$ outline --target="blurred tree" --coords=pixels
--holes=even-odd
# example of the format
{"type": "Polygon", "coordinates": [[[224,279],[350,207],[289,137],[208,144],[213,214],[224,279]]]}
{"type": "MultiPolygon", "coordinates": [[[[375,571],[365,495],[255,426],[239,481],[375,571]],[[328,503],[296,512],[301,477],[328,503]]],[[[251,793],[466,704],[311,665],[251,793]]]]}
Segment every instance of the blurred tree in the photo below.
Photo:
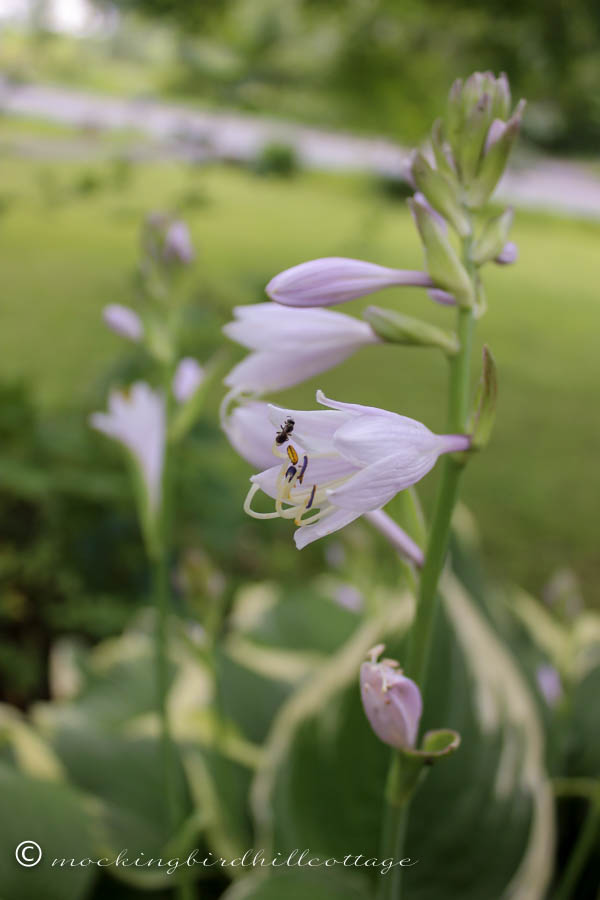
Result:
{"type": "Polygon", "coordinates": [[[477,68],[507,71],[516,92],[532,101],[527,126],[530,138],[549,148],[574,149],[595,147],[600,139],[600,102],[597,89],[600,78],[600,7],[592,0],[532,0],[525,4],[512,0],[492,0],[480,7],[463,0],[237,0],[109,0],[115,5],[171,24],[180,31],[180,69],[171,87],[236,105],[285,113],[341,125],[384,131],[408,141],[420,138],[432,116],[437,114],[450,81],[477,68]]]}

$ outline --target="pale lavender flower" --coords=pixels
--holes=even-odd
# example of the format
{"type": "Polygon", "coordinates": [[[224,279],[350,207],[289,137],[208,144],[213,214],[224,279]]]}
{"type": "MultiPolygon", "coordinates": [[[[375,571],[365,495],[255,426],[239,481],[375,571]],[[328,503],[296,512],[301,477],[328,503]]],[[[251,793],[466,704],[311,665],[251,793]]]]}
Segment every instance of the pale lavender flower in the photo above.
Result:
{"type": "Polygon", "coordinates": [[[105,323],[113,332],[132,341],[136,342],[140,341],[144,333],[144,326],[139,316],[131,308],[118,304],[110,304],[103,308],[102,316],[105,323]]]}
{"type": "Polygon", "coordinates": [[[416,743],[422,710],[422,700],[420,691],[416,683],[402,674],[397,661],[388,659],[377,661],[385,647],[380,644],[369,651],[369,661],[362,663],[360,670],[360,683],[361,697],[365,713],[377,737],[383,742],[397,749],[412,749],[416,743]]]}
{"type": "Polygon", "coordinates": [[[194,259],[195,255],[189,230],[186,224],[180,220],[174,220],[169,225],[166,230],[164,242],[164,256],[167,261],[176,261],[186,265],[190,264],[194,259]]]}
{"type": "Polygon", "coordinates": [[[441,454],[467,450],[471,439],[465,435],[436,435],[420,422],[381,409],[329,400],[318,390],[317,401],[330,409],[313,411],[292,411],[269,406],[271,425],[278,429],[289,419],[294,423],[285,440],[274,441],[272,446],[279,463],[252,477],[252,485],[244,506],[247,513],[257,518],[282,518],[294,520],[298,528],[294,536],[298,549],[343,527],[364,514],[384,507],[395,495],[423,478],[433,467],[441,454]],[[252,508],[252,499],[260,489],[275,500],[275,512],[258,514],[252,508]]]}
{"type": "Polygon", "coordinates": [[[536,680],[540,691],[544,697],[548,705],[552,707],[556,706],[562,695],[562,686],[560,676],[555,667],[549,664],[544,664],[539,666],[536,672],[536,680]]]}
{"type": "Polygon", "coordinates": [[[224,327],[224,333],[233,340],[253,351],[229,372],[225,379],[225,385],[238,391],[264,393],[290,387],[339,364],[362,346],[377,343],[381,341],[367,323],[338,312],[319,309],[306,310],[292,309],[266,302],[252,305],[235,307],[234,312],[235,320],[224,327]]]}
{"type": "Polygon", "coordinates": [[[328,306],[346,302],[372,293],[390,286],[409,286],[428,287],[434,284],[425,272],[394,269],[355,259],[339,257],[330,257],[317,259],[299,264],[276,275],[266,286],[266,293],[275,302],[289,306],[301,307],[328,306]]]}
{"type": "Polygon", "coordinates": [[[114,391],[110,393],[107,413],[94,413],[90,418],[90,424],[96,429],[119,442],[130,452],[139,471],[144,486],[150,512],[153,516],[160,506],[166,430],[164,397],[144,382],[136,382],[128,391],[114,391]]]}
{"type": "Polygon", "coordinates": [[[201,365],[192,357],[185,357],[179,362],[174,375],[172,387],[174,396],[178,403],[183,403],[192,397],[205,379],[205,371],[201,365]]]}

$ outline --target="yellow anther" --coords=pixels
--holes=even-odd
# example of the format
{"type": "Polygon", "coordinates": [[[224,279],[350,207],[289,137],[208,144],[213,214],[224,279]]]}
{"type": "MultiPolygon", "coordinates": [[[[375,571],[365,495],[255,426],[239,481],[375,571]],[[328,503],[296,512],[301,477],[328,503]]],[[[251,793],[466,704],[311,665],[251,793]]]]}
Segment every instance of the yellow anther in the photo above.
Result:
{"type": "Polygon", "coordinates": [[[298,454],[293,446],[289,445],[287,448],[287,455],[293,465],[297,464],[299,459],[298,454]]]}

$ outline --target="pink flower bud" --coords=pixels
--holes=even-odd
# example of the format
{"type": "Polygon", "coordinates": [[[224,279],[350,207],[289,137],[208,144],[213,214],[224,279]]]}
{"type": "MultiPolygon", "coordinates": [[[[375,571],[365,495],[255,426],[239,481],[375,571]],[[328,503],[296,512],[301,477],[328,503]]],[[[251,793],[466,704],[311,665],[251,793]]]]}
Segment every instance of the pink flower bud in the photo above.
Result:
{"type": "Polygon", "coordinates": [[[403,675],[395,660],[384,659],[381,663],[376,661],[384,649],[384,645],[378,645],[369,652],[370,660],[361,664],[360,677],[361,698],[366,715],[374,731],[381,741],[397,749],[409,749],[415,747],[422,710],[422,698],[417,684],[403,675]]]}
{"type": "Polygon", "coordinates": [[[105,324],[115,333],[132,341],[137,342],[142,338],[144,330],[142,322],[139,316],[131,309],[125,306],[118,304],[109,304],[104,309],[102,314],[105,324]]]}
{"type": "Polygon", "coordinates": [[[386,268],[369,262],[349,258],[332,257],[317,259],[302,263],[278,274],[266,285],[266,293],[273,300],[284,305],[300,307],[328,306],[345,302],[361,297],[390,286],[432,286],[431,278],[424,272],[386,268]]]}

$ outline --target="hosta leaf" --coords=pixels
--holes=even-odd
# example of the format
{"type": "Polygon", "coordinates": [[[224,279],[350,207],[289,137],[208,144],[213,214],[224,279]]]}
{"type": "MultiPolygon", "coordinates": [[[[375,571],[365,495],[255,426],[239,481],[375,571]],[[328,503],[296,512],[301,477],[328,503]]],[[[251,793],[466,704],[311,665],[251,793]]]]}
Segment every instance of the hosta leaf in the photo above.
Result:
{"type": "MultiPolygon", "coordinates": [[[[462,733],[462,747],[450,758],[437,763],[414,799],[405,854],[420,862],[406,871],[405,880],[411,900],[453,900],[496,900],[507,897],[531,900],[543,897],[550,874],[553,848],[553,811],[551,795],[543,766],[543,736],[534,703],[519,669],[471,598],[455,579],[448,578],[444,586],[445,606],[438,619],[423,729],[450,727],[462,733]]],[[[373,736],[362,713],[357,682],[359,665],[367,649],[388,633],[388,654],[402,656],[401,648],[390,643],[390,626],[397,635],[408,618],[399,614],[400,601],[378,622],[366,622],[349,643],[283,706],[277,717],[253,789],[253,809],[272,848],[286,852],[297,847],[309,847],[312,852],[339,857],[350,853],[374,856],[380,853],[381,803],[390,751],[373,736]]]]}
{"type": "MultiPolygon", "coordinates": [[[[92,865],[74,866],[52,866],[53,860],[65,859],[78,861],[96,857],[94,841],[94,814],[79,793],[64,783],[31,778],[8,766],[0,763],[0,793],[2,800],[3,814],[0,818],[0,897],[4,900],[81,900],[88,896],[93,880],[98,876],[98,869],[92,865]],[[35,841],[42,850],[42,858],[38,865],[27,867],[20,866],[15,857],[16,847],[24,841],[35,841]]],[[[34,859],[35,848],[31,848],[26,859],[34,859]]]]}
{"type": "Polygon", "coordinates": [[[323,872],[292,869],[266,876],[262,872],[248,876],[231,887],[222,895],[222,900],[294,900],[370,900],[371,895],[365,886],[330,869],[323,872]]]}

